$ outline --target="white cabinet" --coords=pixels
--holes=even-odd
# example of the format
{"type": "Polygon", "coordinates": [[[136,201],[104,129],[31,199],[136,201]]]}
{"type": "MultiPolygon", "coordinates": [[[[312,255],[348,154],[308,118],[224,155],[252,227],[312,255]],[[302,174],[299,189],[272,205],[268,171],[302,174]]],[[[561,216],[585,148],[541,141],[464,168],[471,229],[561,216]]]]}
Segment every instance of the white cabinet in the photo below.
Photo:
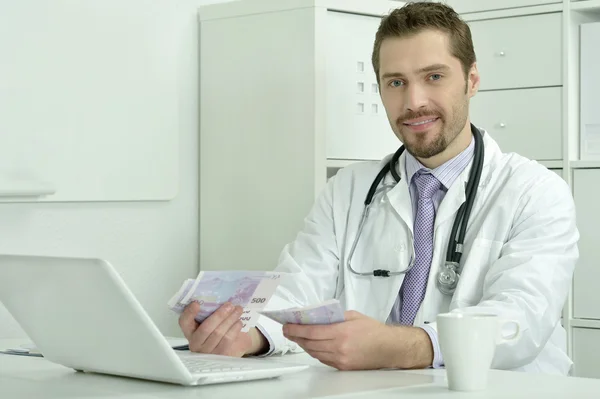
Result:
{"type": "Polygon", "coordinates": [[[562,13],[550,13],[537,15],[474,21],[469,22],[472,34],[477,60],[478,68],[481,74],[480,90],[551,86],[562,85],[562,13]]]}
{"type": "Polygon", "coordinates": [[[478,18],[476,13],[465,17],[471,29],[481,80],[478,94],[471,101],[471,119],[474,124],[486,129],[497,142],[504,152],[515,152],[530,159],[541,161],[559,161],[564,158],[563,137],[563,100],[564,96],[562,59],[563,55],[562,36],[562,12],[556,12],[520,15],[515,9],[513,15],[507,17],[508,12],[503,12],[500,17],[478,18]]]}
{"type": "Polygon", "coordinates": [[[600,43],[600,22],[581,24],[581,50],[580,70],[581,76],[580,80],[581,84],[580,102],[581,106],[580,111],[580,126],[581,136],[580,143],[581,159],[600,159],[600,114],[599,110],[600,100],[600,75],[598,71],[600,68],[600,53],[598,50],[598,43],[600,43]]]}
{"type": "Polygon", "coordinates": [[[445,0],[444,2],[453,7],[454,10],[460,13],[469,13],[481,11],[497,10],[513,8],[547,4],[560,3],[560,0],[445,0]]]}
{"type": "Polygon", "coordinates": [[[369,59],[379,17],[404,3],[392,1],[349,2],[345,0],[265,0],[261,1],[239,1],[201,7],[199,11],[200,27],[200,171],[199,192],[200,268],[205,269],[253,269],[268,270],[274,268],[284,245],[294,239],[313,203],[327,181],[327,152],[341,158],[365,156],[351,150],[358,148],[368,149],[366,157],[378,157],[390,142],[389,152],[394,152],[398,144],[390,128],[385,126],[386,119],[381,106],[372,118],[373,105],[381,105],[372,91],[372,69],[369,59]],[[365,107],[363,114],[357,112],[356,107],[362,101],[365,107]],[[359,82],[363,84],[363,93],[357,93],[359,82]],[[338,147],[329,137],[343,142],[338,147]],[[356,143],[346,147],[344,141],[356,143]],[[364,70],[358,71],[360,61],[364,70]]]}
{"type": "Polygon", "coordinates": [[[578,377],[593,378],[600,378],[600,329],[584,328],[573,328],[573,349],[574,375],[578,377]]]}
{"type": "MultiPolygon", "coordinates": [[[[276,13],[261,13],[205,20],[200,23],[200,174],[199,190],[200,212],[200,267],[205,270],[216,269],[232,270],[243,269],[269,270],[275,267],[279,252],[301,227],[302,218],[309,210],[315,196],[315,86],[314,24],[314,10],[306,8],[276,13]],[[294,51],[289,51],[289,43],[294,43],[294,51]]],[[[225,4],[213,7],[227,8],[225,4]]]]}
{"type": "Polygon", "coordinates": [[[598,237],[600,222],[600,214],[598,206],[598,189],[600,185],[600,169],[579,169],[574,171],[574,195],[577,212],[577,222],[581,237],[579,243],[580,259],[576,267],[574,281],[574,317],[585,319],[600,319],[600,292],[597,287],[600,280],[600,248],[598,244],[598,237]]]}
{"type": "Polygon", "coordinates": [[[541,160],[558,160],[562,158],[562,91],[559,87],[517,90],[505,90],[482,92],[477,93],[471,100],[471,119],[474,124],[487,130],[496,141],[504,152],[515,152],[530,159],[541,160]]]}
{"type": "Polygon", "coordinates": [[[327,12],[327,25],[326,116],[326,155],[328,159],[380,159],[396,150],[400,143],[390,127],[379,93],[376,76],[371,61],[374,38],[381,18],[338,12],[327,12]]]}

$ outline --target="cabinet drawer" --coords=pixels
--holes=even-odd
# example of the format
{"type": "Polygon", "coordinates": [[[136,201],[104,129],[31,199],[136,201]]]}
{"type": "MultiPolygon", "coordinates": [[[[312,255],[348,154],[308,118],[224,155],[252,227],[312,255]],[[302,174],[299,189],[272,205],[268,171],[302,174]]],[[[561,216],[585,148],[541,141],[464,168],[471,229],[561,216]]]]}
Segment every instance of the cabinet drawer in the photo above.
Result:
{"type": "Polygon", "coordinates": [[[562,22],[561,13],[547,14],[477,21],[470,22],[479,71],[481,75],[480,90],[549,86],[558,86],[562,84],[562,22]]]}
{"type": "Polygon", "coordinates": [[[468,13],[475,12],[496,10],[529,6],[538,5],[561,3],[561,0],[447,0],[444,2],[452,7],[457,13],[468,13]]]}
{"type": "Polygon", "coordinates": [[[394,151],[401,145],[390,126],[379,94],[376,77],[371,62],[373,47],[373,39],[381,21],[381,18],[337,12],[327,12],[326,75],[325,85],[326,93],[326,108],[324,113],[326,120],[326,158],[331,159],[379,159],[394,151]]]}
{"type": "Polygon", "coordinates": [[[598,212],[598,201],[597,190],[600,179],[600,169],[578,169],[573,172],[574,197],[577,214],[577,225],[580,235],[579,245],[580,257],[574,272],[573,297],[574,318],[600,319],[600,293],[597,283],[600,279],[600,248],[597,237],[600,220],[600,212],[598,212]]]}
{"type": "Polygon", "coordinates": [[[598,112],[598,106],[600,103],[600,76],[598,73],[600,62],[600,53],[598,50],[598,44],[600,41],[600,22],[586,23],[580,26],[580,78],[579,82],[580,90],[580,159],[585,160],[600,159],[600,112],[598,112]]]}
{"type": "Polygon", "coordinates": [[[587,328],[573,328],[573,351],[574,375],[578,377],[591,378],[600,378],[600,356],[597,355],[600,353],[600,330],[587,328]]]}
{"type": "Polygon", "coordinates": [[[503,152],[515,152],[530,159],[539,160],[562,160],[562,89],[558,87],[547,88],[510,90],[501,91],[479,92],[471,101],[471,121],[477,126],[486,130],[499,145],[503,152]]]}

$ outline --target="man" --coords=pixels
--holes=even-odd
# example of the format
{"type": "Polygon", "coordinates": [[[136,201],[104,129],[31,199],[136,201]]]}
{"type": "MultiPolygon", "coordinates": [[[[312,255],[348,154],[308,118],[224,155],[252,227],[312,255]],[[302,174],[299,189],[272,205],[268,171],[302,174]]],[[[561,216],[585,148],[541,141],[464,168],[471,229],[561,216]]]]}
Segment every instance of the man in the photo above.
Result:
{"type": "MultiPolygon", "coordinates": [[[[316,304],[337,297],[347,310],[344,321],[329,326],[280,325],[263,317],[250,333],[240,333],[240,309],[225,305],[199,326],[194,320],[200,305],[190,304],[180,318],[180,325],[193,351],[238,356],[282,354],[302,349],[323,363],[344,370],[362,369],[442,367],[444,363],[437,339],[436,314],[451,311],[492,313],[520,322],[521,338],[498,346],[491,367],[515,370],[567,374],[573,364],[566,354],[565,332],[560,323],[561,311],[569,289],[578,254],[574,204],[566,182],[547,169],[516,154],[503,154],[490,136],[482,129],[484,162],[473,208],[467,225],[459,284],[451,295],[441,293],[436,284],[437,273],[444,264],[451,229],[460,206],[465,202],[465,187],[470,177],[476,145],[469,115],[469,101],[477,92],[480,79],[469,28],[451,8],[442,4],[424,2],[407,4],[382,20],[374,42],[373,64],[380,86],[380,93],[392,129],[406,149],[394,167],[402,179],[388,191],[378,195],[359,235],[365,197],[376,175],[389,161],[362,163],[345,168],[332,178],[307,217],[303,231],[282,252],[277,270],[296,274],[280,286],[267,308],[284,308],[316,304]],[[407,273],[385,277],[372,277],[373,269],[404,270],[413,265],[407,273]]],[[[385,182],[393,181],[388,172],[385,182]]]]}

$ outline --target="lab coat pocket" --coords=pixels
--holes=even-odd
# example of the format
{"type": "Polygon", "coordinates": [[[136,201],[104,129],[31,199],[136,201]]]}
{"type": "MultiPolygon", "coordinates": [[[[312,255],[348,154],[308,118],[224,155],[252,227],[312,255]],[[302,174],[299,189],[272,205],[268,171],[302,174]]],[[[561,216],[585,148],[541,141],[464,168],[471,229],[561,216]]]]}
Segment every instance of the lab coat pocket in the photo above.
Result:
{"type": "Polygon", "coordinates": [[[485,276],[493,263],[499,258],[503,244],[501,241],[492,240],[481,238],[475,239],[470,248],[466,248],[462,258],[462,270],[457,288],[450,305],[451,309],[459,307],[471,306],[477,304],[481,299],[483,295],[483,288],[485,276]]]}

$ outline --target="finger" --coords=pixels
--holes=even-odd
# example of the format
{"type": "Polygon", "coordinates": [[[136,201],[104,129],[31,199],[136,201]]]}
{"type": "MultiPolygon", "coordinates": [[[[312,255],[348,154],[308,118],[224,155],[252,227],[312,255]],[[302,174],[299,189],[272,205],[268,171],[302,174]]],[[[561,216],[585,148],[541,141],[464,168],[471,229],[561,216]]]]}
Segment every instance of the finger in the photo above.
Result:
{"type": "Polygon", "coordinates": [[[195,351],[200,351],[206,340],[212,333],[234,310],[234,306],[230,303],[226,303],[220,307],[202,322],[192,335],[190,342],[190,350],[195,351]]]}
{"type": "Polygon", "coordinates": [[[185,307],[179,318],[179,325],[184,335],[189,342],[195,330],[198,328],[199,324],[195,319],[195,317],[198,313],[200,309],[200,305],[196,302],[193,302],[185,307]]]}
{"type": "Polygon", "coordinates": [[[288,324],[283,325],[283,333],[285,337],[290,339],[295,338],[303,338],[311,340],[328,340],[335,339],[339,328],[337,324],[331,325],[310,325],[288,324]]]}
{"type": "Polygon", "coordinates": [[[295,338],[291,340],[296,343],[306,351],[323,352],[327,352],[331,353],[335,352],[335,340],[310,340],[302,338],[295,338]]]}
{"type": "Polygon", "coordinates": [[[243,326],[241,320],[237,319],[229,329],[222,338],[218,345],[214,349],[213,353],[222,355],[239,357],[238,354],[241,350],[236,344],[241,334],[241,330],[243,326]]]}
{"type": "MultiPolygon", "coordinates": [[[[238,306],[234,308],[220,324],[214,328],[208,337],[207,337],[202,345],[202,351],[205,353],[214,353],[215,348],[217,347],[223,338],[233,325],[238,321],[240,321],[240,318],[243,312],[243,308],[238,306]]],[[[203,325],[201,325],[197,331],[202,329],[203,325]]]]}

